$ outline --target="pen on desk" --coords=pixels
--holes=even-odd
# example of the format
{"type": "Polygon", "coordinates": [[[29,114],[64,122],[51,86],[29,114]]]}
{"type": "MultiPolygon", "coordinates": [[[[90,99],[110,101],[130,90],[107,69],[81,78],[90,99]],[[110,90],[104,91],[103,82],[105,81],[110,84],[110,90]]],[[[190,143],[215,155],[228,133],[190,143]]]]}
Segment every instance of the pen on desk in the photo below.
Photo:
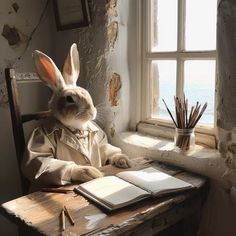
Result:
{"type": "Polygon", "coordinates": [[[70,213],[66,207],[65,205],[64,207],[65,213],[67,216],[72,226],[73,225],[75,224],[75,223],[70,213]]]}
{"type": "Polygon", "coordinates": [[[59,188],[42,188],[41,191],[44,192],[50,192],[57,193],[61,193],[68,194],[66,193],[70,192],[74,190],[59,188]]]}
{"type": "Polygon", "coordinates": [[[63,208],[60,215],[61,219],[61,230],[64,231],[65,231],[65,227],[66,229],[65,224],[65,212],[64,208],[63,208]]]}

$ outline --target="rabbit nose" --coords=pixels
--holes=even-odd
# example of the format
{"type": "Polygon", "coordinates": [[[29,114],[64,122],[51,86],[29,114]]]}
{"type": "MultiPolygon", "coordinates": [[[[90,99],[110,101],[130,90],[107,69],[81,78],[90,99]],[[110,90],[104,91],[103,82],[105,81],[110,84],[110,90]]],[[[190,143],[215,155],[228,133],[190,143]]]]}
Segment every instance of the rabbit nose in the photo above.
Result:
{"type": "Polygon", "coordinates": [[[69,103],[74,103],[74,101],[72,97],[73,96],[66,96],[66,102],[69,103]]]}

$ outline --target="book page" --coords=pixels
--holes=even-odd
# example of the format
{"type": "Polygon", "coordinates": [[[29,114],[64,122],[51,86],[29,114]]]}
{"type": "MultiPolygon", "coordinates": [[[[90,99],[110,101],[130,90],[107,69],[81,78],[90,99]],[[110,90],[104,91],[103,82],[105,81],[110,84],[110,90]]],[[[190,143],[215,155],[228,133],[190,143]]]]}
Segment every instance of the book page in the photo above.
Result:
{"type": "Polygon", "coordinates": [[[96,199],[100,199],[104,202],[106,202],[110,204],[111,205],[118,205],[129,202],[136,199],[142,198],[145,196],[151,195],[148,192],[121,179],[115,176],[108,176],[104,177],[98,178],[88,182],[84,183],[79,186],[79,191],[83,190],[83,188],[86,192],[88,197],[88,195],[96,196],[95,197],[96,199]]]}
{"type": "Polygon", "coordinates": [[[159,193],[164,193],[178,191],[176,190],[181,190],[194,187],[193,186],[193,185],[160,171],[152,167],[149,167],[142,170],[134,171],[126,171],[118,173],[117,176],[129,182],[134,184],[155,195],[159,193]]]}

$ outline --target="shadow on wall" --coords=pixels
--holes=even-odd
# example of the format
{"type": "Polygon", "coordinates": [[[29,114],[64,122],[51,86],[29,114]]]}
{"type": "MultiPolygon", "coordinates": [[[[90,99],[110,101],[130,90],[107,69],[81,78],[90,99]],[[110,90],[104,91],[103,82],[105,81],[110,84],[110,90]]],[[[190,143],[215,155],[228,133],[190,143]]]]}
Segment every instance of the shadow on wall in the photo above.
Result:
{"type": "MultiPolygon", "coordinates": [[[[61,71],[65,58],[72,43],[76,43],[78,47],[80,58],[80,73],[78,81],[78,85],[88,90],[92,97],[95,105],[100,104],[105,104],[106,100],[107,72],[107,67],[108,67],[106,58],[108,50],[107,33],[107,23],[106,7],[107,0],[102,0],[98,1],[89,1],[90,12],[91,18],[91,27],[82,28],[66,31],[59,31],[55,34],[53,39],[54,43],[53,59],[61,71]]],[[[106,121],[101,122],[106,124],[106,121]]]]}

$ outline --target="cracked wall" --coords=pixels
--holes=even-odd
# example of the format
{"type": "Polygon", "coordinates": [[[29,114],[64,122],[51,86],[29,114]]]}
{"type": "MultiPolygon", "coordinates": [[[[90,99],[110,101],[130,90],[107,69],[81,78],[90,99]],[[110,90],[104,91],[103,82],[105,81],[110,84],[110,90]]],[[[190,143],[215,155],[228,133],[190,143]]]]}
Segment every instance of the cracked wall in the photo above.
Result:
{"type": "Polygon", "coordinates": [[[116,21],[112,21],[107,28],[107,34],[109,46],[110,48],[114,48],[115,47],[116,39],[117,41],[118,31],[118,22],[116,21]]]}
{"type": "MultiPolygon", "coordinates": [[[[49,4],[46,9],[47,0],[31,1],[32,0],[17,1],[2,0],[0,3],[0,76],[0,140],[2,144],[0,146],[0,152],[2,157],[0,160],[0,186],[1,190],[0,199],[0,203],[10,200],[20,195],[19,177],[13,140],[10,113],[8,103],[5,80],[4,71],[5,67],[14,67],[18,72],[33,71],[34,69],[31,53],[35,49],[39,49],[50,55],[52,54],[52,34],[56,31],[53,19],[54,17],[51,5],[49,4]]],[[[31,85],[22,82],[19,86],[21,105],[22,111],[34,112],[36,108],[42,105],[49,96],[48,90],[40,86],[36,82],[31,85]]],[[[17,230],[16,226],[5,221],[4,217],[0,216],[0,235],[17,235],[17,230]]]]}
{"type": "MultiPolygon", "coordinates": [[[[34,70],[31,54],[34,49],[40,49],[51,55],[52,51],[51,47],[52,43],[52,35],[55,30],[54,23],[52,19],[53,15],[51,4],[46,0],[37,1],[37,3],[27,0],[23,2],[15,2],[11,3],[6,0],[0,2],[1,13],[0,11],[0,27],[1,31],[0,40],[0,90],[5,91],[5,86],[4,71],[5,67],[11,67],[15,68],[19,71],[30,71],[34,70]]],[[[5,105],[4,98],[0,96],[0,108],[3,100],[3,106],[5,105]]]]}
{"type": "Polygon", "coordinates": [[[6,23],[3,27],[2,34],[3,37],[7,40],[9,45],[11,46],[20,44],[21,40],[20,33],[17,28],[16,29],[13,25],[13,27],[11,27],[7,24],[6,23]]]}
{"type": "Polygon", "coordinates": [[[236,22],[236,5],[235,1],[227,0],[221,0],[218,6],[218,25],[217,38],[218,42],[217,46],[218,52],[218,66],[219,70],[217,84],[218,93],[217,116],[217,121],[219,140],[219,150],[225,160],[226,165],[228,169],[225,173],[224,177],[236,188],[236,149],[234,148],[236,145],[236,108],[235,104],[236,96],[236,69],[235,65],[236,57],[236,28],[235,30],[236,22]]]}
{"type": "Polygon", "coordinates": [[[117,0],[107,0],[106,9],[108,15],[111,16],[117,17],[118,16],[117,7],[117,0]]]}
{"type": "Polygon", "coordinates": [[[81,69],[78,84],[88,90],[92,96],[94,104],[98,106],[98,113],[97,120],[98,124],[106,130],[111,141],[114,133],[128,128],[129,118],[129,87],[130,79],[128,61],[128,37],[129,33],[128,28],[130,17],[131,6],[134,1],[125,1],[103,0],[99,1],[91,0],[89,3],[92,25],[88,28],[83,28],[65,32],[59,32],[54,36],[57,37],[54,50],[56,61],[61,69],[68,49],[73,42],[77,43],[80,55],[81,69]],[[117,86],[116,82],[122,81],[122,87],[117,86]]]}
{"type": "Polygon", "coordinates": [[[109,82],[109,99],[111,106],[118,106],[119,94],[119,92],[122,86],[121,81],[120,75],[117,73],[113,73],[111,78],[109,82]]]}

